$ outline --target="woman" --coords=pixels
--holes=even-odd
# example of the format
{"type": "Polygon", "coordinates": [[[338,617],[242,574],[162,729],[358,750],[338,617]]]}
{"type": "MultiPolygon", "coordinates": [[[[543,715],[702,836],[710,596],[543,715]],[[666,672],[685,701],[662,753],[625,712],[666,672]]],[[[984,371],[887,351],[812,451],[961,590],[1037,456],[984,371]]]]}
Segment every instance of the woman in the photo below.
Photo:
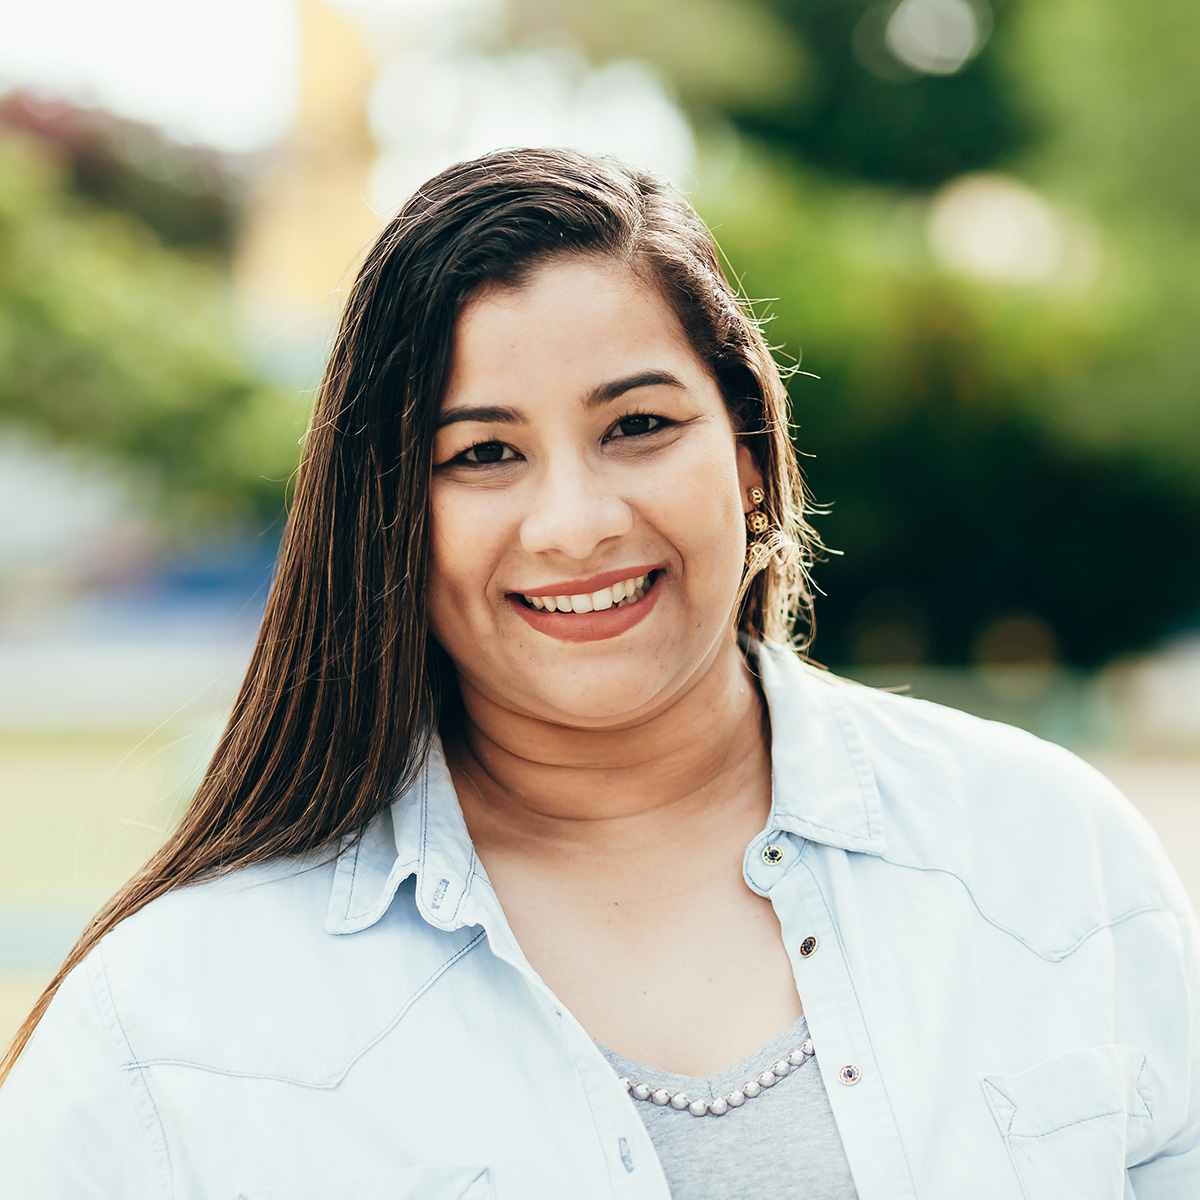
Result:
{"type": "Polygon", "coordinates": [[[5,1197],[533,1198],[798,1196],[843,1200],[1178,1197],[1200,1195],[1196,919],[1153,834],[1104,780],[1065,752],[1012,729],[847,683],[806,665],[788,646],[815,544],[789,440],[784,389],[761,336],[724,279],[709,234],[679,196],[647,176],[569,152],[500,152],[450,169],[422,188],[378,239],[354,286],[312,424],[280,565],[253,660],[232,718],[191,809],[160,852],[96,919],[17,1043],[0,1105],[5,1197]]]}

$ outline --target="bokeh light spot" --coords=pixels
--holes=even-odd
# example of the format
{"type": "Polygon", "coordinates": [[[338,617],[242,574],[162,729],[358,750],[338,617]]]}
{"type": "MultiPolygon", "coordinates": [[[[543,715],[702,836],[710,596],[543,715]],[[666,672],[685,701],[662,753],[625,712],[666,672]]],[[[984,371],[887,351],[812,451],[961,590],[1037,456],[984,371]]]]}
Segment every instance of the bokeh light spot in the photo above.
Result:
{"type": "Polygon", "coordinates": [[[935,254],[947,267],[984,278],[1019,283],[1053,279],[1063,271],[1067,258],[1067,235],[1062,222],[1042,199],[1018,181],[995,175],[973,175],[954,180],[936,195],[930,214],[929,233],[935,254]]]}
{"type": "Polygon", "coordinates": [[[888,18],[884,33],[884,43],[898,61],[916,71],[928,74],[949,75],[961,70],[981,49],[991,32],[991,12],[982,0],[902,0],[888,18]]]}
{"type": "Polygon", "coordinates": [[[648,167],[680,184],[691,168],[695,150],[691,127],[657,72],[648,63],[622,59],[591,68],[581,55],[564,47],[494,56],[416,51],[396,56],[385,64],[372,91],[370,125],[381,150],[371,176],[371,202],[382,212],[392,211],[423,181],[452,163],[505,146],[571,146],[588,153],[614,154],[636,166],[648,167]]]}

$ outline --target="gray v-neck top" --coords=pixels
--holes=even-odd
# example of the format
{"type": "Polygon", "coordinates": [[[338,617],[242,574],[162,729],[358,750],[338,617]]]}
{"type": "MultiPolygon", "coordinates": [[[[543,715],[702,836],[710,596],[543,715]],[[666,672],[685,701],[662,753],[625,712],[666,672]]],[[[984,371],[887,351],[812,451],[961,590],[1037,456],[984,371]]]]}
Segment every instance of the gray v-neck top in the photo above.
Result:
{"type": "MultiPolygon", "coordinates": [[[[777,1200],[857,1200],[857,1194],[817,1064],[813,1055],[770,1088],[723,1115],[695,1117],[689,1111],[632,1099],[657,1151],[674,1200],[711,1200],[716,1196],[767,1195],[777,1200]]],[[[799,1047],[810,1034],[803,1016],[760,1052],[714,1076],[697,1078],[673,1074],[632,1061],[605,1047],[598,1047],[617,1073],[632,1080],[706,1100],[729,1093],[799,1047]]]]}

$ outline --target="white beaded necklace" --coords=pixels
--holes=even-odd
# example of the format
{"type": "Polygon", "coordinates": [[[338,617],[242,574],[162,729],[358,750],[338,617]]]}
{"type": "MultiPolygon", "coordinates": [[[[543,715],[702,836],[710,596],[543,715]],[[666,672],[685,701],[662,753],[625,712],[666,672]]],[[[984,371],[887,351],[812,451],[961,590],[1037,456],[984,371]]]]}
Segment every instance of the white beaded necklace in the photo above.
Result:
{"type": "Polygon", "coordinates": [[[806,1038],[797,1049],[733,1091],[708,1101],[689,1098],[686,1092],[671,1093],[667,1088],[654,1088],[645,1082],[633,1083],[628,1077],[622,1076],[619,1081],[633,1099],[687,1111],[697,1117],[708,1115],[721,1116],[731,1109],[739,1107],[749,1099],[755,1098],[815,1054],[811,1038],[806,1038]]]}

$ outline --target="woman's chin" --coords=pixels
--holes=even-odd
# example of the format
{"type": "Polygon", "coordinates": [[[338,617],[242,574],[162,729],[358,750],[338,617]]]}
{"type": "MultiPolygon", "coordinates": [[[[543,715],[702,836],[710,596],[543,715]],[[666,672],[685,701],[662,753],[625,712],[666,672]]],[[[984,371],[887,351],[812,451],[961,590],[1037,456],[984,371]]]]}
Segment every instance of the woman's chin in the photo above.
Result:
{"type": "Polygon", "coordinates": [[[592,664],[593,670],[577,664],[570,670],[545,670],[534,675],[527,672],[510,676],[511,698],[505,705],[551,723],[589,729],[619,728],[636,723],[662,704],[665,694],[672,691],[668,672],[663,672],[657,663],[647,662],[643,656],[640,662],[592,664]]]}

